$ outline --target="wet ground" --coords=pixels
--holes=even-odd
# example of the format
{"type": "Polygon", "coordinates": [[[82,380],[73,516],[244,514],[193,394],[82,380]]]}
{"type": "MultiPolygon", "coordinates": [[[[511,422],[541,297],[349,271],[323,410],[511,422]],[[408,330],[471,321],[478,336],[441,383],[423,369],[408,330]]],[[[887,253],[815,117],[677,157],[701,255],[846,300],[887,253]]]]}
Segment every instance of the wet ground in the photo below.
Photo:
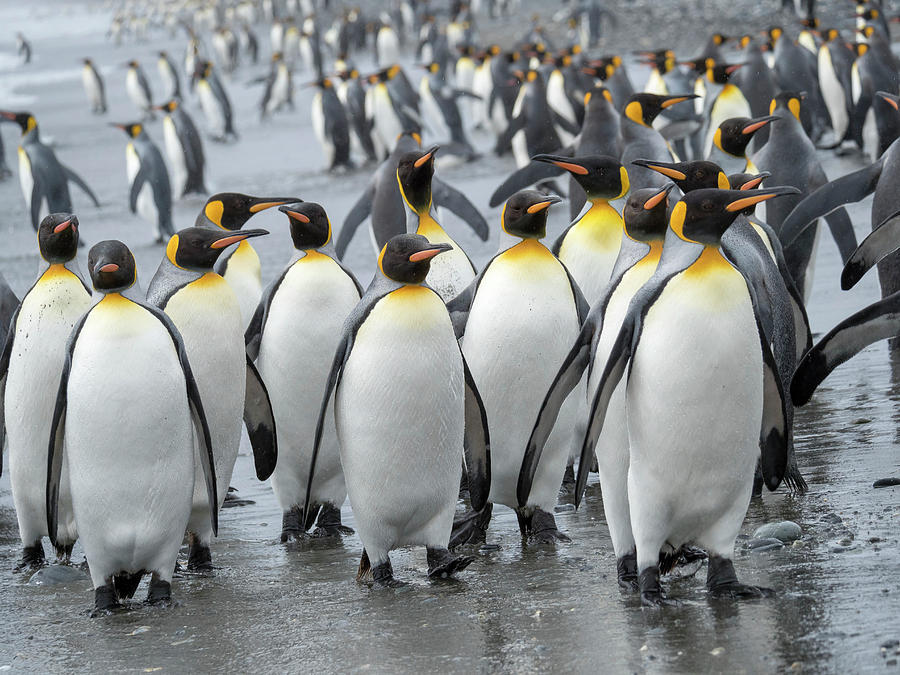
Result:
{"type": "MultiPolygon", "coordinates": [[[[40,579],[12,573],[20,548],[7,475],[0,483],[0,670],[29,671],[352,671],[770,672],[774,671],[857,672],[896,668],[895,647],[883,652],[880,645],[900,638],[900,488],[872,489],[875,479],[900,474],[896,415],[900,382],[881,343],[836,371],[797,417],[797,454],[811,490],[796,497],[780,490],[752,503],[742,531],[747,537],[764,522],[791,520],[802,526],[801,540],[777,550],[749,553],[739,539],[735,565],[742,580],[778,589],[777,599],[740,604],[708,600],[703,585],[705,573],[670,583],[670,594],[685,601],[679,609],[642,612],[636,598],[619,594],[598,485],[594,479],[578,513],[561,497],[557,522],[573,541],[555,548],[523,546],[512,512],[498,506],[488,539],[502,548],[482,555],[457,581],[427,582],[424,550],[394,552],[395,574],[411,584],[403,590],[375,590],[354,581],[361,546],[357,537],[287,546],[277,543],[281,517],[269,486],[256,482],[245,442],[232,482],[252,505],[222,511],[219,540],[213,545],[216,577],[177,580],[172,589],[180,605],[168,610],[142,608],[104,619],[88,618],[92,597],[88,577],[73,572],[68,583],[37,585],[40,579]]],[[[127,211],[124,166],[125,136],[105,124],[136,117],[124,93],[124,62],[133,57],[143,60],[152,84],[158,86],[154,54],[161,45],[181,54],[182,38],[116,49],[104,41],[107,13],[55,1],[23,9],[6,4],[0,8],[0,25],[24,29],[35,45],[35,62],[28,70],[15,68],[9,44],[0,46],[0,107],[31,108],[63,161],[76,169],[96,191],[103,205],[97,210],[77,191],[73,196],[86,242],[119,237],[133,247],[145,285],[154,272],[163,251],[153,244],[149,227],[127,211]],[[104,67],[111,111],[102,119],[89,115],[80,82],[80,58],[89,55],[104,67]]],[[[212,189],[297,196],[323,203],[337,228],[368,180],[367,170],[336,177],[323,172],[323,159],[309,127],[309,90],[297,93],[297,110],[260,125],[254,107],[262,91],[244,86],[253,74],[245,69],[228,84],[235,102],[239,144],[207,146],[212,189]]],[[[499,210],[486,207],[490,193],[513,164],[488,154],[471,165],[439,167],[440,176],[468,194],[495,228],[491,240],[483,244],[449,214],[443,223],[480,265],[497,250],[499,210]]],[[[0,183],[0,268],[20,296],[31,285],[39,263],[16,178],[0,183]]],[[[809,307],[814,330],[820,334],[879,295],[873,273],[849,293],[838,289],[840,265],[834,243],[823,237],[809,307]]],[[[286,220],[280,214],[262,213],[252,223],[273,233],[254,242],[261,254],[265,280],[272,279],[291,254],[286,220]]],[[[366,232],[359,231],[346,260],[366,284],[375,264],[366,232]]],[[[861,158],[822,156],[832,177],[863,165],[861,158]]],[[[176,226],[190,225],[203,200],[195,198],[176,204],[176,226]]],[[[850,209],[860,239],[869,227],[868,200],[850,209]]],[[[16,130],[3,125],[7,162],[14,167],[16,130]]],[[[564,207],[552,221],[551,237],[564,225],[564,207]]],[[[149,133],[161,144],[161,126],[149,123],[149,133]]],[[[345,523],[354,524],[348,507],[344,508],[345,523]]]]}

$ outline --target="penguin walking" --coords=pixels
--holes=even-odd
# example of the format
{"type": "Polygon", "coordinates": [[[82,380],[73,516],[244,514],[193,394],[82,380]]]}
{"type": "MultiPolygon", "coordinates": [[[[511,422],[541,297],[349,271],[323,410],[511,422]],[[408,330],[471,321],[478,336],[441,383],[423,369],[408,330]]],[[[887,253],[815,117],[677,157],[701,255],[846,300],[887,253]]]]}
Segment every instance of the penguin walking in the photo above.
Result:
{"type": "Polygon", "coordinates": [[[429,577],[448,577],[468,566],[475,558],[450,554],[448,550],[464,456],[473,506],[483,508],[491,482],[490,445],[485,408],[456,338],[448,312],[440,297],[425,284],[431,259],[450,248],[450,244],[432,244],[422,235],[402,234],[391,238],[380,253],[377,272],[364,296],[345,323],[322,399],[309,473],[314,480],[317,470],[317,457],[332,393],[341,460],[357,527],[364,549],[357,578],[389,586],[400,585],[393,575],[389,553],[399,546],[422,545],[426,546],[429,577]],[[386,382],[393,393],[385,397],[386,382]]]}
{"type": "Polygon", "coordinates": [[[318,90],[313,97],[311,108],[311,119],[313,128],[325,155],[328,170],[333,171],[339,168],[350,169],[354,166],[350,157],[350,130],[345,110],[335,90],[333,79],[325,77],[318,80],[314,83],[318,90]]]}
{"type": "MultiPolygon", "coordinates": [[[[40,255],[46,267],[16,309],[9,325],[9,332],[0,361],[0,393],[5,431],[9,449],[10,480],[23,549],[22,557],[16,569],[36,568],[45,564],[42,538],[48,534],[44,492],[46,485],[46,440],[49,436],[57,388],[65,359],[65,344],[74,326],[91,305],[91,292],[80,276],[75,262],[78,246],[78,218],[69,214],[52,214],[41,221],[38,233],[40,255]]],[[[59,529],[56,534],[57,559],[67,563],[77,534],[72,508],[67,464],[61,467],[59,529]]],[[[0,448],[4,430],[0,425],[0,448]]]]}
{"type": "Polygon", "coordinates": [[[126,76],[126,90],[129,98],[143,115],[144,119],[155,119],[152,107],[153,96],[148,81],[138,61],[132,60],[127,65],[128,68],[126,76]]]}
{"type": "Polygon", "coordinates": [[[183,97],[181,89],[180,79],[175,65],[171,58],[166,51],[158,51],[157,67],[160,77],[163,82],[163,100],[179,99],[183,97]]]}
{"type": "Polygon", "coordinates": [[[79,186],[90,198],[96,207],[100,206],[99,201],[81,177],[68,167],[59,162],[53,149],[43,144],[40,139],[38,124],[34,116],[29,112],[18,112],[0,111],[0,121],[10,121],[18,124],[22,132],[18,153],[18,161],[19,179],[26,206],[30,210],[32,226],[37,231],[42,215],[49,213],[71,213],[73,209],[68,185],[70,181],[79,186]]]}
{"type": "Polygon", "coordinates": [[[104,114],[107,110],[107,106],[105,94],[105,89],[103,80],[90,58],[83,59],[82,80],[83,86],[91,107],[92,114],[104,114]]]}
{"type": "Polygon", "coordinates": [[[301,537],[318,518],[314,536],[352,535],[352,530],[342,525],[340,510],[347,496],[333,416],[333,400],[329,402],[318,457],[316,479],[311,486],[311,509],[305,522],[302,517],[309,482],[309,470],[321,396],[326,384],[332,359],[340,341],[344,321],[360,300],[363,291],[353,274],[339,263],[334,252],[330,222],[324,208],[313,202],[300,202],[279,207],[288,217],[295,253],[283,271],[266,290],[245,335],[249,357],[254,360],[270,395],[278,435],[279,459],[271,478],[273,490],[283,513],[281,542],[301,537]]]}
{"type": "Polygon", "coordinates": [[[137,213],[154,227],[154,242],[161,243],[174,233],[172,221],[172,196],[168,173],[165,163],[160,152],[140,123],[112,124],[126,133],[131,139],[126,147],[126,170],[129,183],[129,207],[132,213],[137,213]]]}
{"type": "Polygon", "coordinates": [[[211,570],[210,537],[215,534],[210,527],[210,511],[220,508],[229,486],[240,442],[242,417],[246,424],[253,449],[257,476],[261,480],[268,478],[275,466],[277,451],[273,414],[265,386],[245,350],[240,309],[236,296],[226,281],[212,270],[216,261],[226,247],[249,238],[267,234],[266,230],[248,230],[234,233],[193,226],[180,231],[170,238],[164,257],[148,288],[147,301],[165,312],[182,336],[209,422],[215,468],[217,503],[208,501],[201,481],[195,480],[193,503],[187,527],[190,545],[188,569],[202,571],[211,570]]]}
{"type": "Polygon", "coordinates": [[[476,509],[455,525],[454,544],[482,541],[495,502],[515,509],[523,538],[538,542],[569,541],[557,528],[553,513],[567,461],[576,409],[575,396],[568,399],[546,448],[531,490],[522,506],[517,496],[517,485],[527,440],[542,401],[580,329],[588,308],[583,296],[567,269],[540,240],[545,236],[548,206],[561,200],[530,190],[514,194],[504,207],[501,218],[504,232],[521,240],[492,259],[468,288],[448,305],[463,351],[482,396],[490,425],[492,441],[491,489],[486,508],[476,509]]]}
{"type": "Polygon", "coordinates": [[[171,167],[177,197],[181,198],[191,193],[204,194],[208,192],[204,182],[205,160],[201,137],[193,121],[178,99],[172,99],[157,108],[164,112],[163,123],[164,146],[171,167]]]}
{"type": "MultiPolygon", "coordinates": [[[[95,615],[117,608],[120,600],[133,596],[144,574],[152,574],[147,600],[155,605],[169,603],[175,563],[189,515],[195,476],[194,434],[199,440],[200,483],[205,483],[204,499],[214,504],[217,496],[210,432],[197,384],[180,333],[162,312],[128,296],[137,279],[134,257],[123,243],[105,240],[92,248],[87,258],[93,285],[104,297],[79,320],[68,342],[49,433],[49,466],[46,477],[47,526],[52,541],[58,542],[59,509],[64,495],[63,462],[68,462],[72,506],[93,582],[95,615]]],[[[208,510],[212,532],[217,530],[216,509],[208,510]]]]}
{"type": "Polygon", "coordinates": [[[208,131],[212,139],[218,142],[225,142],[229,140],[237,140],[238,136],[234,128],[233,113],[230,100],[221,82],[213,69],[213,64],[208,61],[201,61],[197,66],[194,76],[202,110],[207,122],[208,131]]]}
{"type": "Polygon", "coordinates": [[[741,211],[756,203],[796,191],[793,187],[753,191],[703,189],[690,192],[674,207],[659,264],[651,279],[633,297],[606,360],[592,405],[589,429],[582,448],[582,460],[590,454],[604,425],[608,404],[620,381],[624,384],[629,447],[627,490],[630,521],[635,543],[637,584],[643,606],[656,607],[669,603],[660,584],[660,555],[694,542],[709,552],[707,587],[711,595],[740,599],[770,596],[773,591],[739,583],[732,563],[734,544],[749,503],[756,464],[761,452],[763,473],[767,487],[773,491],[782,480],[787,459],[783,390],[771,351],[760,324],[760,308],[751,284],[720,248],[721,237],[741,211]],[[684,424],[685,411],[702,409],[703,404],[716,407],[716,414],[704,416],[702,425],[684,424]]]}

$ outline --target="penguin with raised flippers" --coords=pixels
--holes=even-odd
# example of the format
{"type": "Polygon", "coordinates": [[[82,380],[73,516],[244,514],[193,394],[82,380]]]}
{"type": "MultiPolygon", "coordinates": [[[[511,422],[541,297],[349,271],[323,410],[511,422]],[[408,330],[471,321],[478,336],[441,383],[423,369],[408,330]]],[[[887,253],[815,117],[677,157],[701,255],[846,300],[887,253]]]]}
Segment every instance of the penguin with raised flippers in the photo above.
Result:
{"type": "Polygon", "coordinates": [[[193,506],[187,528],[190,546],[188,569],[202,571],[212,570],[210,547],[211,535],[209,510],[220,508],[229,486],[240,442],[242,416],[247,429],[253,451],[257,477],[263,481],[270,476],[276,464],[277,446],[275,422],[266,388],[257,370],[246,353],[240,308],[237,297],[225,279],[212,270],[224,249],[247,238],[269,234],[264,229],[227,232],[210,228],[192,227],[180,231],[170,238],[162,261],[147,290],[147,301],[165,312],[181,333],[210,425],[219,503],[211,505],[199,480],[195,483],[193,506]]]}
{"type": "Polygon", "coordinates": [[[727,173],[735,173],[739,172],[756,173],[757,169],[747,154],[747,148],[756,135],[779,118],[769,115],[764,117],[756,118],[738,117],[727,119],[721,122],[713,134],[711,147],[705,159],[715,163],[727,173]]]}
{"type": "MultiPolygon", "coordinates": [[[[663,188],[646,188],[631,192],[623,209],[624,225],[622,230],[620,250],[608,285],[587,316],[579,334],[544,398],[527,444],[517,486],[517,493],[520,505],[526,503],[545,444],[557,420],[561,406],[587,370],[591,373],[587,394],[592,397],[610,349],[632,297],[652,275],[658,263],[667,227],[667,195],[675,185],[671,183],[663,188]]],[[[637,576],[635,565],[634,542],[629,519],[627,491],[628,439],[624,413],[625,404],[624,387],[619,386],[611,401],[606,424],[597,442],[597,457],[605,512],[617,561],[618,583],[625,588],[636,588],[637,576]]]]}
{"type": "Polygon", "coordinates": [[[782,480],[787,460],[783,389],[775,362],[760,323],[758,302],[753,285],[721,249],[721,237],[741,211],[758,202],[797,191],[793,187],[743,191],[704,189],[690,192],[674,207],[657,271],[633,297],[604,366],[592,404],[589,430],[583,445],[575,503],[579,503],[586,480],[589,457],[604,426],[608,405],[623,376],[629,444],[628,493],[629,518],[635,542],[637,583],[643,606],[655,607],[670,603],[660,584],[660,555],[692,543],[710,552],[707,585],[710,594],[738,599],[771,596],[773,591],[739,583],[732,562],[734,544],[749,503],[756,464],[762,451],[762,469],[768,489],[776,489],[782,480]],[[717,409],[717,414],[705,417],[702,427],[682,424],[686,411],[704,403],[717,409]]]}
{"type": "Polygon", "coordinates": [[[126,90],[130,99],[135,106],[143,113],[144,119],[155,119],[152,107],[153,96],[148,81],[140,65],[137,61],[133,60],[127,64],[128,70],[126,76],[126,90]]]}
{"type": "Polygon", "coordinates": [[[105,94],[105,89],[103,80],[90,58],[83,59],[82,77],[82,81],[88,100],[91,105],[91,111],[95,114],[104,114],[107,110],[107,106],[105,94]]]}
{"type": "MultiPolygon", "coordinates": [[[[370,223],[371,242],[377,253],[392,236],[407,231],[407,217],[396,174],[400,159],[406,153],[418,151],[421,145],[421,138],[417,132],[405,132],[396,139],[395,146],[389,157],[379,165],[365,190],[346,216],[336,242],[336,254],[342,259],[359,225],[371,216],[370,223]]],[[[481,214],[466,196],[434,175],[431,186],[434,206],[448,209],[468,224],[482,241],[487,241],[489,234],[489,227],[481,214]]]]}
{"type": "Polygon", "coordinates": [[[126,170],[129,183],[129,208],[132,213],[137,213],[145,220],[153,225],[154,239],[155,243],[161,243],[174,233],[172,218],[172,195],[167,168],[159,150],[140,123],[110,125],[124,131],[131,138],[126,147],[126,170]]]}
{"type": "Polygon", "coordinates": [[[166,152],[171,166],[177,197],[181,198],[191,193],[207,194],[204,177],[205,169],[205,159],[201,137],[191,117],[176,98],[156,108],[164,112],[163,123],[163,132],[166,152]]]}
{"type": "Polygon", "coordinates": [[[488,421],[475,381],[458,344],[448,312],[440,297],[424,283],[432,259],[451,247],[447,244],[432,244],[421,235],[403,234],[391,238],[380,253],[377,272],[367,291],[345,323],[321,403],[310,469],[310,482],[317,473],[317,456],[333,391],[334,411],[343,469],[358,532],[364,547],[357,578],[388,586],[400,584],[394,577],[388,552],[404,545],[426,545],[429,577],[448,577],[470,565],[474,557],[452,555],[448,550],[464,456],[472,505],[479,510],[486,504],[491,482],[491,460],[488,421]],[[391,396],[384,396],[386,383],[390,383],[391,396]]]}
{"type": "Polygon", "coordinates": [[[317,517],[315,536],[329,536],[352,533],[341,521],[340,509],[347,495],[330,401],[319,450],[316,479],[312,484],[311,509],[305,522],[302,517],[318,412],[333,356],[340,340],[343,322],[357,304],[363,292],[353,274],[339,263],[334,252],[330,222],[323,208],[314,202],[299,202],[278,207],[290,220],[290,230],[295,252],[285,269],[266,290],[245,335],[248,354],[255,362],[269,393],[278,435],[279,458],[271,479],[273,490],[283,513],[281,541],[302,537],[317,517]]]}
{"type": "Polygon", "coordinates": [[[313,97],[311,108],[311,117],[313,129],[325,155],[326,165],[330,171],[340,168],[353,169],[353,164],[350,158],[350,131],[345,109],[335,91],[334,82],[331,78],[324,77],[313,83],[318,89],[313,97]]]}
{"type": "MultiPolygon", "coordinates": [[[[94,616],[118,608],[120,601],[133,596],[144,574],[151,574],[147,600],[153,604],[169,604],[171,596],[171,578],[190,512],[195,479],[203,486],[203,499],[214,506],[218,498],[210,429],[182,336],[164,313],[132,296],[137,274],[133,256],[124,243],[108,240],[93,246],[87,258],[93,285],[104,297],[79,320],[69,339],[49,433],[49,462],[45,478],[47,525],[52,542],[58,540],[59,507],[64,486],[63,463],[68,462],[72,504],[94,589],[94,616]],[[198,440],[196,472],[204,476],[195,476],[195,435],[198,440]]],[[[217,532],[216,508],[207,510],[210,531],[217,532]]]]}
{"type": "Polygon", "coordinates": [[[18,112],[0,111],[0,121],[16,122],[22,131],[18,153],[19,180],[27,208],[30,212],[32,226],[37,231],[42,216],[51,213],[71,213],[73,209],[68,185],[70,181],[79,186],[90,198],[96,207],[100,207],[99,201],[81,177],[68,167],[59,162],[53,149],[41,143],[37,121],[30,112],[18,112]]]}
{"type": "Polygon", "coordinates": [[[553,513],[569,454],[577,405],[575,396],[566,400],[526,499],[518,500],[516,488],[528,436],[544,395],[578,333],[589,306],[568,270],[540,240],[546,235],[547,208],[560,199],[530,190],[514,194],[504,207],[501,217],[504,232],[520,240],[492,259],[465,291],[448,304],[460,342],[480,391],[492,430],[492,479],[488,505],[482,510],[475,509],[454,526],[454,545],[483,541],[495,502],[515,509],[523,539],[541,543],[569,540],[558,530],[553,513]]]}
{"type": "MultiPolygon", "coordinates": [[[[40,567],[44,562],[42,538],[48,534],[44,494],[46,483],[46,452],[57,389],[65,358],[65,345],[74,326],[91,305],[91,292],[80,276],[75,260],[78,248],[78,219],[72,214],[51,214],[41,222],[38,232],[38,243],[44,269],[15,310],[0,361],[0,414],[0,449],[4,445],[3,436],[5,430],[9,451],[10,481],[23,551],[17,570],[40,567]]],[[[57,560],[67,563],[77,534],[69,489],[68,467],[64,464],[61,469],[59,528],[56,534],[57,560]]]]}

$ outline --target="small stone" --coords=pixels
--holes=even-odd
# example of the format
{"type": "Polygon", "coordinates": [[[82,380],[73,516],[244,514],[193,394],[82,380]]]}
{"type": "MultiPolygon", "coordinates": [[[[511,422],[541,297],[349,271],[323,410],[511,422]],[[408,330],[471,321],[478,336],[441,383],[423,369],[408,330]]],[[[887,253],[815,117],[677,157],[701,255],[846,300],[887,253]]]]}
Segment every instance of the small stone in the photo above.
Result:
{"type": "Polygon", "coordinates": [[[649,647],[647,644],[643,644],[639,651],[643,653],[649,651],[649,647]]]}
{"type": "Polygon", "coordinates": [[[869,543],[878,543],[882,541],[883,541],[880,537],[874,536],[875,537],[871,537],[868,539],[869,543]]]}
{"type": "Polygon", "coordinates": [[[561,504],[554,507],[554,513],[567,513],[575,511],[575,506],[572,504],[561,504]]]}
{"type": "Polygon", "coordinates": [[[790,542],[800,538],[802,531],[799,525],[791,521],[782,521],[780,522],[768,523],[761,526],[754,532],[753,537],[762,539],[771,538],[778,539],[783,542],[790,542]]]}
{"type": "Polygon", "coordinates": [[[802,670],[802,664],[799,662],[793,662],[790,667],[790,670],[794,671],[798,671],[802,670]]]}
{"type": "Polygon", "coordinates": [[[785,545],[780,539],[774,538],[753,538],[747,544],[749,549],[755,552],[762,552],[781,548],[785,545]]]}
{"type": "Polygon", "coordinates": [[[853,424],[857,425],[870,423],[871,421],[870,419],[866,418],[862,417],[864,418],[859,418],[853,421],[853,424]]]}
{"type": "Polygon", "coordinates": [[[710,651],[709,654],[715,656],[719,656],[725,653],[725,649],[721,647],[716,647],[710,651]]]}
{"type": "Polygon", "coordinates": [[[896,666],[898,662],[897,659],[890,659],[886,661],[886,665],[889,666],[896,666]]]}
{"type": "Polygon", "coordinates": [[[140,626],[136,628],[128,634],[132,636],[141,634],[147,632],[151,631],[151,626],[143,625],[145,626],[140,626]]]}
{"type": "Polygon", "coordinates": [[[900,645],[900,640],[896,639],[890,639],[883,642],[880,646],[880,648],[886,650],[896,648],[900,645]]]}
{"type": "Polygon", "coordinates": [[[826,523],[838,525],[843,523],[841,517],[834,513],[828,513],[821,517],[821,521],[826,523]]]}
{"type": "Polygon", "coordinates": [[[893,477],[877,479],[873,484],[873,488],[881,488],[895,486],[900,485],[900,478],[893,477]]]}
{"type": "Polygon", "coordinates": [[[29,586],[52,586],[87,580],[87,575],[77,567],[68,565],[51,565],[40,569],[32,575],[28,582],[29,586]]]}

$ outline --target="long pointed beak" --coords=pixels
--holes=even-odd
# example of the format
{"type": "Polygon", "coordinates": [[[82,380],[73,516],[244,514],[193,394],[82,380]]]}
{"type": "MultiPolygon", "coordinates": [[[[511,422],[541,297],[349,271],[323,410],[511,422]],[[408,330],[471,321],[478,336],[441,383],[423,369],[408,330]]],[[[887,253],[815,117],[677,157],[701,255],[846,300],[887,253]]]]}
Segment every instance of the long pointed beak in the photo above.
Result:
{"type": "Polygon", "coordinates": [[[221,249],[249,238],[261,236],[269,234],[268,230],[259,229],[242,231],[216,240],[209,246],[214,249],[221,249]]]}
{"type": "Polygon", "coordinates": [[[59,233],[65,230],[72,224],[74,229],[74,224],[72,219],[68,219],[54,227],[54,233],[59,233]]]}
{"type": "Polygon", "coordinates": [[[664,200],[675,186],[675,183],[670,183],[659,192],[648,199],[644,204],[643,208],[646,210],[651,210],[657,206],[660,202],[664,200]]]}
{"type": "Polygon", "coordinates": [[[579,175],[586,175],[589,173],[586,168],[574,162],[571,158],[544,154],[539,154],[532,157],[532,161],[538,161],[553,164],[571,173],[579,175]]]}
{"type": "Polygon", "coordinates": [[[14,121],[16,116],[15,113],[7,111],[0,111],[0,117],[7,120],[14,121]]]}
{"type": "Polygon", "coordinates": [[[420,168],[428,162],[432,160],[440,146],[433,146],[421,157],[414,162],[414,168],[420,168]]]}
{"type": "Polygon", "coordinates": [[[249,211],[254,214],[267,209],[286,204],[291,204],[303,201],[296,198],[259,198],[259,200],[254,203],[249,207],[249,211]]]}
{"type": "Polygon", "coordinates": [[[632,164],[650,169],[675,180],[684,180],[688,177],[684,173],[665,163],[660,163],[642,159],[632,160],[632,164]]]}
{"type": "Polygon", "coordinates": [[[694,94],[689,95],[677,96],[668,99],[664,101],[660,104],[662,109],[666,109],[671,106],[681,102],[689,100],[698,98],[698,96],[694,94]]]}
{"type": "Polygon", "coordinates": [[[770,123],[780,119],[779,117],[772,115],[754,119],[742,129],[742,134],[748,135],[753,133],[770,123]]]}
{"type": "Polygon", "coordinates": [[[774,188],[770,190],[759,191],[755,194],[739,199],[733,201],[726,205],[726,210],[730,212],[738,212],[762,202],[776,197],[794,194],[800,194],[800,190],[796,188],[784,186],[784,187],[774,188]]]}
{"type": "Polygon", "coordinates": [[[112,273],[117,271],[120,269],[118,264],[112,263],[106,263],[96,268],[98,272],[108,273],[112,273]]]}
{"type": "Polygon", "coordinates": [[[771,172],[762,172],[752,178],[741,185],[738,189],[743,191],[744,190],[756,189],[766,179],[771,176],[771,172]]]}
{"type": "Polygon", "coordinates": [[[900,110],[900,106],[898,106],[898,102],[896,96],[884,91],[879,91],[875,93],[879,96],[889,104],[896,110],[900,110]]]}
{"type": "Polygon", "coordinates": [[[551,195],[546,197],[546,199],[540,202],[533,204],[526,209],[529,214],[535,214],[547,209],[553,204],[561,202],[561,198],[551,195]]]}
{"type": "Polygon", "coordinates": [[[431,246],[430,248],[413,253],[409,257],[409,262],[418,262],[430,259],[442,253],[453,249],[452,245],[445,243],[439,243],[431,246]]]}

